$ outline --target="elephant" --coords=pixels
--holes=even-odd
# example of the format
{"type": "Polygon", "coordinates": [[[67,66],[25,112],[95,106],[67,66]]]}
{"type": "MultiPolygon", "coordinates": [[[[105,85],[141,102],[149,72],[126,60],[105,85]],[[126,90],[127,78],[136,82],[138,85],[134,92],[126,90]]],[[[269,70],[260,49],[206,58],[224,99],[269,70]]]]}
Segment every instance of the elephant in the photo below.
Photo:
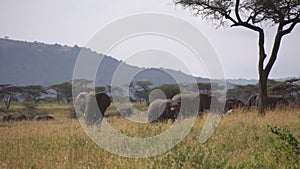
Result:
{"type": "Polygon", "coordinates": [[[277,107],[275,106],[280,106],[282,109],[282,106],[284,106],[288,105],[287,99],[280,95],[269,95],[267,98],[267,103],[268,109],[269,107],[272,111],[273,110],[277,107]]]}
{"type": "Polygon", "coordinates": [[[232,98],[228,98],[227,100],[226,98],[225,104],[224,113],[226,113],[230,110],[238,108],[242,108],[245,107],[245,103],[239,99],[232,98]]]}
{"type": "Polygon", "coordinates": [[[200,115],[206,110],[209,110],[211,106],[211,104],[214,104],[218,106],[219,102],[217,98],[208,94],[202,93],[194,93],[190,94],[179,94],[175,95],[172,99],[175,104],[176,102],[175,108],[171,107],[177,111],[177,114],[179,114],[179,110],[183,111],[181,112],[182,116],[181,118],[191,117],[196,113],[200,115]]]}
{"type": "Polygon", "coordinates": [[[16,121],[20,121],[27,120],[27,116],[25,115],[8,115],[3,117],[3,122],[16,121]]]}
{"type": "MultiPolygon", "coordinates": [[[[268,95],[267,98],[267,108],[272,109],[270,110],[274,110],[275,109],[277,105],[279,105],[283,106],[288,104],[287,99],[280,95],[268,95]]],[[[258,104],[258,94],[257,94],[250,96],[247,102],[247,108],[250,109],[250,107],[255,106],[259,105],[258,104]]]]}
{"type": "Polygon", "coordinates": [[[32,119],[35,120],[39,121],[43,120],[47,121],[48,120],[54,120],[56,119],[52,116],[48,115],[44,116],[36,116],[32,119]]]}
{"type": "Polygon", "coordinates": [[[256,102],[258,94],[253,94],[255,95],[251,95],[248,100],[247,103],[247,109],[250,109],[250,107],[255,106],[257,106],[257,100],[256,102]]]}
{"type": "Polygon", "coordinates": [[[86,106],[85,102],[86,96],[89,94],[86,92],[83,92],[79,93],[75,99],[74,105],[76,109],[77,109],[83,113],[84,113],[85,107],[86,106]]]}
{"type": "Polygon", "coordinates": [[[76,98],[75,103],[75,107],[77,107],[83,114],[86,124],[91,125],[95,125],[93,124],[99,123],[103,120],[104,114],[104,113],[109,106],[110,106],[111,100],[109,96],[107,94],[103,93],[96,93],[92,91],[92,92],[87,93],[85,92],[81,92],[76,98]]]}
{"type": "Polygon", "coordinates": [[[177,117],[177,116],[171,108],[171,107],[173,104],[173,100],[169,99],[156,99],[149,105],[148,110],[148,120],[150,123],[154,122],[167,120],[170,119],[174,122],[177,117]]]}

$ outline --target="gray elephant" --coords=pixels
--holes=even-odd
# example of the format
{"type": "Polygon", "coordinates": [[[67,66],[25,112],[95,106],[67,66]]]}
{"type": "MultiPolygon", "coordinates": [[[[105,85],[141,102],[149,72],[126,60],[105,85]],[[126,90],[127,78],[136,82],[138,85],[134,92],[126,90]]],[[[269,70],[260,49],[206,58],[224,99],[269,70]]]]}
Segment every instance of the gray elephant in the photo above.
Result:
{"type": "Polygon", "coordinates": [[[75,99],[74,104],[75,109],[76,109],[83,113],[84,115],[84,109],[85,111],[86,102],[85,104],[86,96],[89,94],[86,92],[82,92],[80,93],[79,93],[75,99]]]}
{"type": "Polygon", "coordinates": [[[162,121],[170,119],[174,122],[177,117],[178,116],[174,113],[176,112],[171,109],[172,104],[174,107],[173,102],[171,99],[156,99],[149,105],[148,112],[148,120],[150,123],[153,122],[162,121]]]}
{"type": "Polygon", "coordinates": [[[245,107],[245,103],[239,99],[233,98],[228,98],[227,100],[226,98],[225,104],[224,113],[226,113],[230,110],[238,108],[242,108],[245,107]]]}
{"type": "Polygon", "coordinates": [[[180,118],[184,118],[191,117],[198,113],[198,115],[202,115],[202,112],[206,111],[204,110],[209,110],[211,106],[211,104],[216,104],[214,105],[219,106],[219,103],[217,98],[208,94],[202,93],[194,93],[192,94],[179,94],[175,95],[172,99],[174,102],[175,103],[179,105],[178,107],[176,104],[176,108],[173,108],[179,113],[180,109],[182,111],[181,115],[183,116],[180,118]]]}
{"type": "Polygon", "coordinates": [[[20,121],[27,120],[27,116],[25,115],[6,115],[8,116],[4,116],[2,120],[4,121],[2,122],[16,121],[20,121]]]}
{"type": "Polygon", "coordinates": [[[257,102],[256,99],[257,101],[257,96],[259,95],[255,94],[253,95],[252,95],[248,98],[247,103],[247,109],[250,109],[250,107],[257,106],[257,102]]]}
{"type": "MultiPolygon", "coordinates": [[[[270,110],[274,110],[278,105],[284,106],[288,104],[287,99],[280,95],[268,95],[267,98],[267,108],[272,109],[270,110]]],[[[258,94],[257,94],[250,96],[247,102],[247,108],[250,109],[250,107],[255,106],[259,105],[258,104],[258,94]]]]}
{"type": "Polygon", "coordinates": [[[277,107],[280,106],[282,109],[282,106],[284,106],[288,105],[287,99],[284,97],[280,95],[269,95],[267,98],[267,103],[268,109],[269,107],[272,111],[273,110],[277,107]]]}
{"type": "Polygon", "coordinates": [[[74,107],[81,112],[84,117],[86,124],[91,125],[101,122],[104,116],[104,114],[106,110],[110,105],[111,101],[110,97],[107,94],[103,93],[96,93],[93,91],[92,91],[88,93],[86,92],[82,92],[78,94],[76,98],[74,103],[74,107]]]}
{"type": "Polygon", "coordinates": [[[41,121],[45,120],[46,121],[51,120],[55,120],[54,116],[48,115],[44,116],[36,116],[32,119],[37,121],[41,121]]]}

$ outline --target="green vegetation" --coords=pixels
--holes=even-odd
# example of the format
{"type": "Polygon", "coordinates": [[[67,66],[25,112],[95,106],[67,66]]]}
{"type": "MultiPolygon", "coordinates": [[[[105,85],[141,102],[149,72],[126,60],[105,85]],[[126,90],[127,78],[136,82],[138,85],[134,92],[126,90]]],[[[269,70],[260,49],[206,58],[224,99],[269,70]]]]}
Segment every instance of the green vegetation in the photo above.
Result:
{"type": "MultiPolygon", "coordinates": [[[[180,89],[178,85],[176,84],[164,84],[166,85],[162,85],[151,90],[151,91],[155,90],[159,90],[163,92],[165,94],[165,98],[170,99],[172,99],[172,97],[179,93],[180,93],[180,89]]],[[[152,96],[155,98],[160,98],[159,95],[157,96],[152,96]]],[[[164,99],[163,97],[160,99],[164,99]]]]}
{"type": "MultiPolygon", "coordinates": [[[[277,110],[268,112],[264,118],[258,116],[257,112],[253,111],[246,113],[241,110],[237,110],[235,114],[223,116],[219,126],[209,141],[204,144],[198,144],[199,135],[205,119],[206,115],[202,118],[197,119],[195,126],[183,141],[168,152],[155,157],[144,159],[134,159],[122,157],[107,152],[98,146],[85,134],[78,121],[70,118],[69,116],[73,109],[69,104],[41,103],[36,105],[35,110],[38,112],[46,112],[51,115],[55,116],[55,121],[34,121],[10,122],[8,123],[0,122],[0,168],[146,168],[239,168],[300,168],[299,157],[300,121],[300,109],[290,109],[277,110]]],[[[168,129],[172,123],[139,124],[133,123],[122,117],[116,115],[105,118],[111,126],[122,133],[130,136],[139,137],[147,137],[155,135],[168,129]]],[[[17,114],[24,110],[24,105],[13,103],[10,110],[10,114],[17,114]]],[[[115,114],[115,107],[110,107],[106,114],[115,114]]],[[[135,104],[141,109],[146,109],[146,104],[135,104]]],[[[6,115],[2,112],[0,116],[6,115]]]]}

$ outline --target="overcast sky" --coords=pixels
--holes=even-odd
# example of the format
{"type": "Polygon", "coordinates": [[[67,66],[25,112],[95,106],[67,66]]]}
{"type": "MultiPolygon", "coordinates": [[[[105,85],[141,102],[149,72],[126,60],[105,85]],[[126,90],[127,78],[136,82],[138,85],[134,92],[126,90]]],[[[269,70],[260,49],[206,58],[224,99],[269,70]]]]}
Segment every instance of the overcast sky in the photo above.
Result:
{"type": "MultiPolygon", "coordinates": [[[[174,6],[171,0],[93,0],[25,0],[0,0],[0,37],[8,36],[11,39],[31,41],[36,41],[53,44],[56,43],[73,46],[76,44],[80,46],[85,46],[88,41],[103,27],[118,19],[138,13],[149,12],[158,12],[176,16],[183,19],[192,24],[203,33],[215,49],[222,64],[226,78],[238,78],[257,79],[257,60],[258,56],[257,45],[257,34],[242,28],[223,28],[215,29],[214,25],[210,24],[206,21],[193,17],[189,10],[184,10],[179,6],[174,6]]],[[[298,25],[291,35],[286,36],[283,41],[279,55],[271,73],[271,78],[277,78],[299,76],[300,72],[299,66],[300,60],[299,52],[300,32],[300,25],[298,25]]],[[[270,49],[274,30],[268,29],[266,48],[270,49]]],[[[206,71],[200,67],[199,71],[192,74],[202,76],[207,76],[206,71]]],[[[171,57],[164,51],[156,55],[166,54],[166,58],[171,57]]],[[[149,52],[139,52],[142,54],[149,57],[149,52]]],[[[118,60],[124,57],[114,55],[118,60]]],[[[165,65],[153,65],[153,67],[164,66],[165,65]]],[[[136,53],[133,57],[139,57],[136,53]]],[[[191,67],[196,65],[190,63],[191,67]]],[[[151,62],[147,63],[156,64],[151,62]]]]}

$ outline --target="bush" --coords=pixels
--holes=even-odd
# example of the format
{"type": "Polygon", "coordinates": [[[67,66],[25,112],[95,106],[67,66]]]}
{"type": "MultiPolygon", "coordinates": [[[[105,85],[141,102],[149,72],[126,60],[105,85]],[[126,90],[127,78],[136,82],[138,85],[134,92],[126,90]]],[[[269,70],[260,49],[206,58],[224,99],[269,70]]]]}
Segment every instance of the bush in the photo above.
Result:
{"type": "Polygon", "coordinates": [[[275,145],[276,152],[274,152],[275,157],[277,160],[278,161],[283,158],[296,168],[299,167],[300,163],[299,164],[300,148],[299,141],[296,139],[290,131],[289,129],[285,128],[281,128],[277,126],[272,127],[268,125],[267,127],[271,132],[277,136],[277,140],[278,140],[280,144],[279,145],[275,145]]]}

